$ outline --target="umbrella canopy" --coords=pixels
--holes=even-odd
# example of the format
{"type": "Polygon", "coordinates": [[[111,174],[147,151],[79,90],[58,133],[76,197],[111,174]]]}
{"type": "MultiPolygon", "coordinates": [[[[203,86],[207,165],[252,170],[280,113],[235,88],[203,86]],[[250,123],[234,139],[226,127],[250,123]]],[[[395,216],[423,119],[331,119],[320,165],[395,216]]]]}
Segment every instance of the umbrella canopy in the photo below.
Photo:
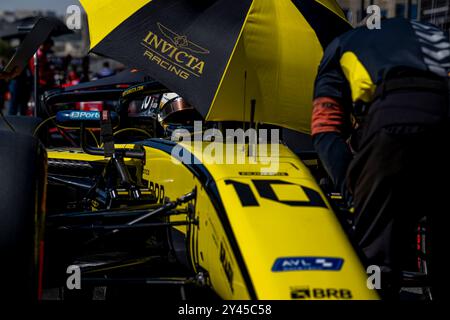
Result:
{"type": "Polygon", "coordinates": [[[340,8],[334,0],[135,0],[125,3],[111,0],[80,0],[88,15],[91,51],[115,59],[131,67],[135,67],[149,73],[155,79],[186,98],[209,121],[251,121],[251,105],[255,104],[254,117],[255,122],[274,124],[302,132],[309,132],[311,107],[314,81],[324,48],[334,37],[350,29],[340,8]]]}

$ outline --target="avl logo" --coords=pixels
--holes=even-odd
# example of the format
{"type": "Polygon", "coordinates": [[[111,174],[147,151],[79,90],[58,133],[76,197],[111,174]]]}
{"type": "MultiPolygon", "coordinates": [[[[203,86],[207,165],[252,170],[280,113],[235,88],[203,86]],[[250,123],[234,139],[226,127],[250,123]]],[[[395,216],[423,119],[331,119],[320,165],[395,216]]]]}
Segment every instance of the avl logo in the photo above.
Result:
{"type": "Polygon", "coordinates": [[[283,257],[276,260],[272,268],[272,272],[295,271],[337,271],[341,270],[344,260],[341,258],[335,258],[313,257],[283,257]]]}

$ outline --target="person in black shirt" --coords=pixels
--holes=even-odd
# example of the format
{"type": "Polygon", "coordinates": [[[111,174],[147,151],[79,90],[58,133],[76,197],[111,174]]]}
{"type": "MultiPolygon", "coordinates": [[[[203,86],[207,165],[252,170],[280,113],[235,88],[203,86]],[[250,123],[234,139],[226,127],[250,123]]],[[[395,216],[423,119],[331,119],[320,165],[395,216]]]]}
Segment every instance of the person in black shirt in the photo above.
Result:
{"type": "MultiPolygon", "coordinates": [[[[382,293],[386,298],[397,296],[400,286],[401,272],[417,222],[425,214],[432,224],[432,257],[438,257],[442,224],[439,220],[449,213],[445,210],[448,190],[441,185],[450,181],[448,149],[449,90],[450,44],[446,35],[433,25],[397,18],[382,21],[381,29],[356,28],[336,38],[327,48],[319,68],[315,86],[312,121],[313,143],[324,165],[336,186],[355,210],[354,237],[365,255],[367,265],[380,265],[382,272],[382,293]]],[[[441,265],[432,261],[432,279],[437,293],[441,265]]]]}

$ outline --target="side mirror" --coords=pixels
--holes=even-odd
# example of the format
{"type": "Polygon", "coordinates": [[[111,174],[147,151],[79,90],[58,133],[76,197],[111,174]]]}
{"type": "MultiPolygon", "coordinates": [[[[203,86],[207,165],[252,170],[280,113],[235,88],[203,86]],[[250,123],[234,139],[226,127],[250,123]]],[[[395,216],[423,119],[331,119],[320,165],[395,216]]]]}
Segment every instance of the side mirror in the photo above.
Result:
{"type": "MultiPolygon", "coordinates": [[[[100,128],[100,116],[101,112],[97,111],[88,111],[68,110],[57,112],[56,117],[56,123],[61,126],[71,128],[80,128],[82,123],[85,128],[100,128]]],[[[115,112],[110,112],[112,126],[115,127],[119,124],[119,115],[115,112]]]]}

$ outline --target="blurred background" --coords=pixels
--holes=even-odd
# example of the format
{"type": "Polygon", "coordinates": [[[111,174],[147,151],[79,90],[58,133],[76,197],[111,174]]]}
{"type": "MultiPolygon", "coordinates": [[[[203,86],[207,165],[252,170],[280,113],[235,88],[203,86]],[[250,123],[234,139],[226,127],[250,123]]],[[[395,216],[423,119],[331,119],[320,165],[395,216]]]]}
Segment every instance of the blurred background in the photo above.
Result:
{"type": "MultiPolygon", "coordinates": [[[[89,44],[86,17],[81,10],[81,29],[68,30],[61,35],[53,36],[51,40],[40,48],[37,55],[38,59],[39,90],[41,93],[49,89],[62,88],[97,79],[111,76],[123,70],[124,66],[112,60],[102,58],[91,54],[87,55],[89,44]]],[[[49,17],[59,19],[64,25],[72,13],[67,10],[70,5],[77,5],[81,9],[80,3],[76,0],[0,0],[0,71],[5,66],[26,34],[20,31],[21,27],[33,25],[37,17],[49,17]]],[[[8,82],[0,80],[0,109],[4,114],[13,115],[33,115],[34,109],[34,99],[33,95],[34,87],[34,65],[33,58],[19,77],[8,82]]]]}
{"type": "MultiPolygon", "coordinates": [[[[86,56],[89,45],[85,14],[81,11],[81,28],[71,33],[52,38],[52,41],[41,47],[38,53],[39,61],[39,83],[41,91],[61,87],[65,87],[92,80],[113,75],[125,68],[117,62],[92,55],[86,56]]],[[[4,67],[25,35],[17,31],[19,26],[29,23],[33,17],[42,16],[57,18],[65,23],[68,18],[67,8],[72,5],[82,6],[77,0],[0,0],[0,70],[4,67]]],[[[446,30],[450,29],[450,21],[449,10],[450,0],[338,0],[350,22],[355,25],[365,17],[367,7],[374,4],[380,6],[382,17],[404,17],[433,23],[446,30]]],[[[31,115],[33,111],[33,64],[31,60],[28,67],[18,78],[9,82],[0,82],[0,110],[10,115],[31,115]]]]}
{"type": "Polygon", "coordinates": [[[403,17],[417,20],[430,22],[448,31],[450,27],[450,21],[449,10],[450,0],[366,0],[338,0],[345,12],[349,21],[354,25],[364,17],[366,13],[366,8],[370,5],[378,5],[381,9],[381,15],[386,18],[397,17],[403,17]]]}

